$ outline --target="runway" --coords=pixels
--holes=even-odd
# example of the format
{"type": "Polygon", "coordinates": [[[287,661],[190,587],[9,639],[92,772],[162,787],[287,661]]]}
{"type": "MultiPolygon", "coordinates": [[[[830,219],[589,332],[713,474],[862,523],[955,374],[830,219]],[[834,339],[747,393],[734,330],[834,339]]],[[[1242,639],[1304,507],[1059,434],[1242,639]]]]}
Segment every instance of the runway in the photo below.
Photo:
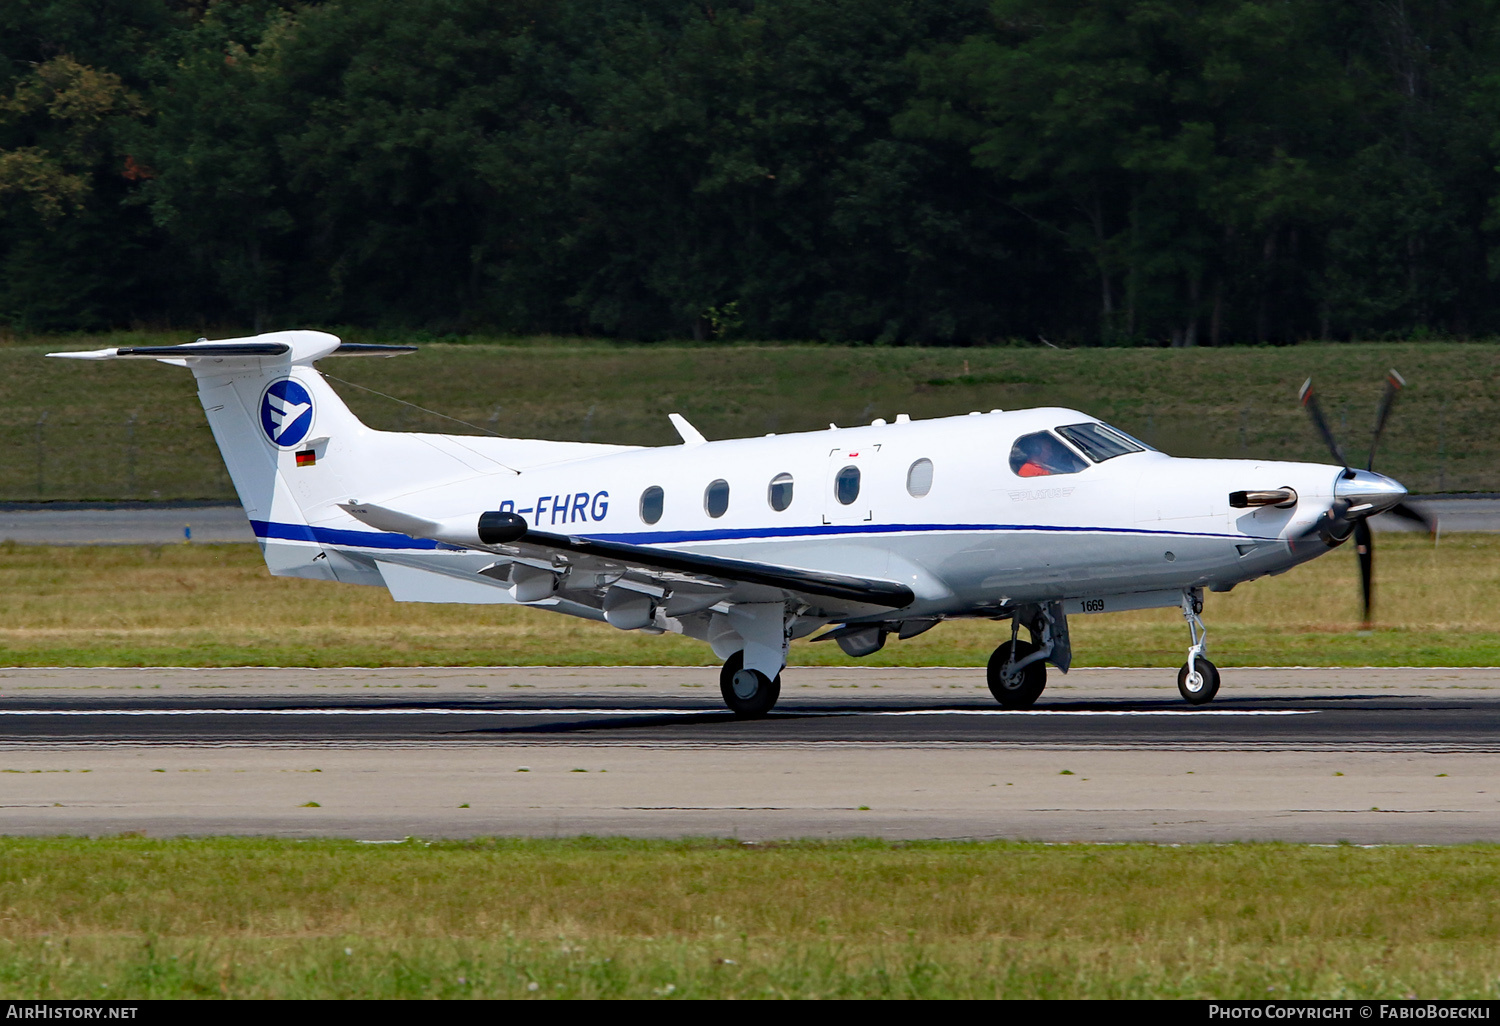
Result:
{"type": "Polygon", "coordinates": [[[257,833],[391,838],[499,834],[715,835],[759,839],[805,836],[964,837],[1128,841],[1272,840],[1373,843],[1500,841],[1500,669],[1228,669],[1218,701],[1194,710],[1178,699],[1171,670],[1081,670],[1053,676],[1038,708],[1021,713],[998,709],[976,669],[793,668],[785,672],[782,701],[769,718],[741,722],[722,709],[713,668],[278,669],[0,670],[0,831],[11,833],[257,833]]]}

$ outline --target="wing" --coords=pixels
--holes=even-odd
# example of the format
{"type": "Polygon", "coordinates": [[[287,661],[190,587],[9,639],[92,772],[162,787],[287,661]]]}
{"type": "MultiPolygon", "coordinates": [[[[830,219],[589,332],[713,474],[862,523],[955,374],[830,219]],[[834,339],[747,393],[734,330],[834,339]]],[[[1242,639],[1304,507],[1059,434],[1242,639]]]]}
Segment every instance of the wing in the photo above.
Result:
{"type": "Polygon", "coordinates": [[[793,599],[826,615],[860,615],[905,607],[914,601],[912,589],[899,582],[685,552],[681,550],[591,540],[583,537],[528,531],[517,546],[539,549],[589,566],[616,571],[630,578],[683,589],[708,588],[726,592],[723,601],[757,601],[793,599]]]}
{"type": "Polygon", "coordinates": [[[357,519],[378,529],[494,553],[498,561],[479,572],[523,594],[523,578],[539,583],[541,593],[566,595],[572,600],[600,608],[605,591],[623,582],[665,597],[669,615],[703,610],[722,603],[791,601],[803,607],[809,615],[835,619],[881,614],[913,603],[913,589],[899,582],[804,568],[700,554],[676,549],[602,541],[585,537],[528,530],[511,543],[487,545],[476,540],[472,518],[433,521],[372,504],[351,502],[340,506],[357,519]]]}

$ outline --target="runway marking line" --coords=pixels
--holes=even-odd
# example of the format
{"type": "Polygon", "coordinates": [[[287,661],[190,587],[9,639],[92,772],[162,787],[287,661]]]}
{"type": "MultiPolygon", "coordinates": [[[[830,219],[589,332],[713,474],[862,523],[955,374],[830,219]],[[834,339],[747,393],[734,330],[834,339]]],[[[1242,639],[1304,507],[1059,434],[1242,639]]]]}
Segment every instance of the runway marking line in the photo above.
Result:
{"type": "MultiPolygon", "coordinates": [[[[315,708],[278,709],[228,708],[204,709],[134,709],[0,710],[0,717],[41,716],[407,716],[430,715],[463,716],[699,716],[729,711],[714,709],[591,708],[503,709],[461,709],[434,707],[397,709],[315,708]]],[[[905,716],[1046,716],[1079,717],[1206,716],[1238,717],[1313,715],[1318,710],[1250,710],[1228,709],[1191,710],[1032,710],[979,709],[963,710],[919,709],[862,712],[817,710],[795,712],[798,717],[905,716]]]]}

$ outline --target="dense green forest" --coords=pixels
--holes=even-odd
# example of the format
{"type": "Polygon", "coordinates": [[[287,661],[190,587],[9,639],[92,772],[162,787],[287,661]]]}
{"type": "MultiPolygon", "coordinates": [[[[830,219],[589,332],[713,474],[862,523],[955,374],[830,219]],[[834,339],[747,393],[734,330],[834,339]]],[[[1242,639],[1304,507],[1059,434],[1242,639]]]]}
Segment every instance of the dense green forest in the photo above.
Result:
{"type": "Polygon", "coordinates": [[[1195,345],[1353,338],[1473,337],[1500,333],[1500,3],[1495,0],[656,0],[0,0],[0,323],[22,332],[141,325],[250,329],[306,324],[658,338],[784,338],[969,344],[1011,339],[1082,343],[1195,345]]]}

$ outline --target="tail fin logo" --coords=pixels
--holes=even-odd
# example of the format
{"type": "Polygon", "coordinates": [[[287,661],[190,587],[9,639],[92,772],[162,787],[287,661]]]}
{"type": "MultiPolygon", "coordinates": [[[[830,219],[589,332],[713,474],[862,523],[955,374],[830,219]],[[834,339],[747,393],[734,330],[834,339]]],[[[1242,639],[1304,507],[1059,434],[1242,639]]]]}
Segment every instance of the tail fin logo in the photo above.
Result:
{"type": "Polygon", "coordinates": [[[307,389],[295,380],[288,378],[275,381],[265,389],[260,404],[260,420],[265,434],[274,445],[283,448],[290,448],[301,442],[311,429],[313,417],[313,401],[307,389]]]}

